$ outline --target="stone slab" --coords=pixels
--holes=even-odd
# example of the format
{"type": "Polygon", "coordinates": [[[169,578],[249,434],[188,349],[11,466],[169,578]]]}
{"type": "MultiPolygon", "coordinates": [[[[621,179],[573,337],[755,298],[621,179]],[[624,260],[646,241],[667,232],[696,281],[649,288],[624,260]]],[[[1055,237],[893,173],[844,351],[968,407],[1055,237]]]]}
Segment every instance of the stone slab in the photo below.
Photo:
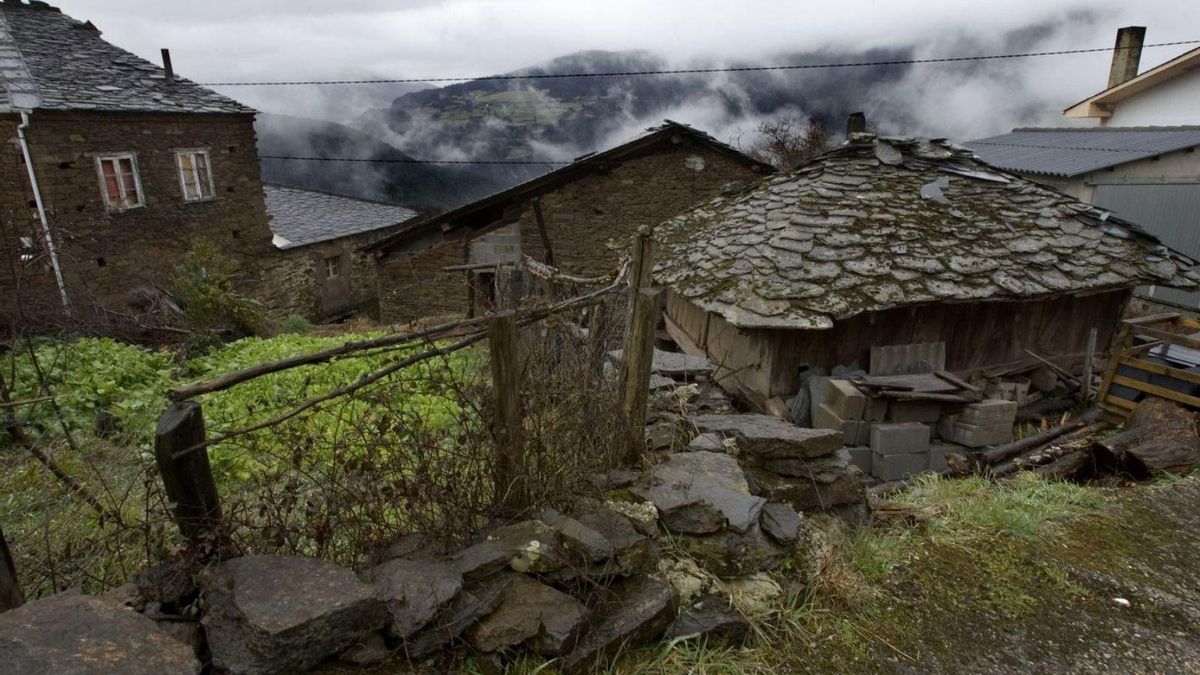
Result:
{"type": "Polygon", "coordinates": [[[617,583],[593,611],[581,638],[575,648],[563,661],[562,668],[566,673],[581,673],[601,665],[620,651],[634,648],[663,634],[678,614],[678,593],[667,581],[656,577],[645,576],[627,579],[617,583]]]}
{"type": "Polygon", "coordinates": [[[482,652],[493,652],[523,645],[544,656],[557,656],[572,648],[587,612],[583,604],[569,595],[527,577],[518,576],[504,589],[498,606],[478,623],[469,629],[467,636],[473,647],[482,652]]]}
{"type": "Polygon", "coordinates": [[[669,455],[667,460],[653,468],[644,479],[632,488],[631,492],[640,499],[653,503],[658,510],[662,524],[673,532],[691,534],[706,534],[716,532],[727,527],[735,532],[744,533],[755,523],[766,500],[751,495],[742,470],[736,459],[727,454],[698,451],[669,455]]]}
{"type": "Polygon", "coordinates": [[[876,424],[872,426],[870,447],[876,455],[927,453],[930,441],[930,429],[927,425],[915,422],[893,423],[876,424]]]}
{"type": "Polygon", "coordinates": [[[779,544],[786,546],[793,544],[797,539],[801,523],[800,516],[791,505],[781,503],[768,503],[764,508],[760,517],[760,524],[764,532],[779,544]]]}
{"type": "Polygon", "coordinates": [[[746,471],[752,482],[753,491],[771,501],[785,502],[798,511],[816,511],[832,509],[844,505],[865,503],[864,473],[850,465],[847,458],[847,463],[835,472],[830,472],[828,482],[817,482],[810,478],[787,477],[765,470],[751,467],[746,471]]]}
{"type": "Polygon", "coordinates": [[[732,414],[728,415],[702,415],[691,418],[693,423],[701,433],[717,433],[725,437],[734,438],[740,452],[750,456],[761,458],[814,457],[826,455],[843,446],[842,434],[836,430],[802,428],[773,416],[757,414],[732,414]]]}
{"type": "Polygon", "coordinates": [[[698,638],[715,639],[731,645],[740,645],[745,642],[750,627],[748,621],[734,608],[729,600],[715,595],[705,595],[684,607],[677,618],[668,628],[662,639],[669,641],[679,639],[698,638]]]}
{"type": "Polygon", "coordinates": [[[885,454],[874,452],[872,462],[872,475],[883,481],[899,480],[920,474],[928,470],[929,464],[929,450],[917,453],[899,453],[885,454]]]}
{"type": "Polygon", "coordinates": [[[375,587],[375,595],[386,604],[391,619],[386,629],[389,636],[400,639],[406,638],[424,626],[448,603],[460,592],[463,584],[463,577],[450,562],[396,559],[370,569],[363,575],[375,587]]]}
{"type": "Polygon", "coordinates": [[[57,675],[62,672],[77,675],[106,675],[113,673],[136,675],[194,675],[201,672],[201,666],[190,647],[158,628],[152,620],[111,601],[75,593],[65,593],[46,598],[34,600],[0,615],[0,672],[24,675],[57,675]]]}

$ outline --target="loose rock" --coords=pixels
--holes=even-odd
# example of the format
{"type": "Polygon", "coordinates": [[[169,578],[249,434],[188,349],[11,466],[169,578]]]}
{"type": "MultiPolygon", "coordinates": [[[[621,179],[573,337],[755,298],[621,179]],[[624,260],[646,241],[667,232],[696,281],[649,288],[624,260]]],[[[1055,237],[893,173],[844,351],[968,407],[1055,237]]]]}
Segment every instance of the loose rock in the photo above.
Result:
{"type": "Polygon", "coordinates": [[[480,619],[493,611],[499,604],[504,591],[517,575],[510,572],[501,572],[464,588],[446,608],[425,628],[404,641],[403,648],[409,660],[420,659],[430,655],[449,644],[480,619]]]}
{"type": "Polygon", "coordinates": [[[380,633],[376,632],[369,635],[361,641],[344,651],[339,657],[341,661],[359,666],[368,666],[380,663],[387,659],[390,653],[384,638],[380,633]]]}
{"type": "Polygon", "coordinates": [[[682,535],[677,538],[676,544],[708,571],[721,577],[734,576],[771,568],[777,565],[784,551],[767,538],[757,523],[744,534],[727,530],[714,534],[703,536],[682,535]]]}
{"type": "Polygon", "coordinates": [[[483,652],[495,652],[524,644],[537,653],[546,656],[558,656],[572,647],[587,610],[577,599],[529,578],[517,576],[504,590],[498,607],[468,631],[468,639],[475,648],[483,652]]]}
{"type": "Polygon", "coordinates": [[[800,517],[794,509],[789,505],[781,503],[769,503],[764,507],[760,520],[760,524],[764,532],[781,545],[790,545],[796,541],[800,525],[800,517]]]}
{"type": "Polygon", "coordinates": [[[57,675],[61,673],[84,675],[118,673],[134,675],[193,675],[201,672],[201,666],[190,648],[157,628],[152,620],[114,603],[92,596],[77,594],[62,594],[32,601],[0,615],[0,671],[23,675],[57,675]]]}
{"type": "Polygon", "coordinates": [[[623,580],[612,588],[612,594],[604,599],[593,611],[579,643],[563,662],[565,672],[582,672],[625,648],[632,648],[659,637],[676,617],[678,602],[675,590],[664,580],[647,576],[623,580]]]}
{"type": "Polygon", "coordinates": [[[749,631],[749,624],[731,604],[728,599],[713,595],[706,595],[691,603],[685,603],[679,615],[667,630],[663,637],[667,640],[694,637],[716,638],[732,645],[741,645],[745,640],[749,631]]]}
{"type": "Polygon", "coordinates": [[[389,636],[402,639],[411,635],[429,622],[448,603],[460,592],[464,578],[448,563],[425,560],[410,560],[396,559],[367,571],[366,578],[375,586],[375,596],[386,604],[391,619],[386,629],[389,636]]]}
{"type": "Polygon", "coordinates": [[[205,575],[202,585],[209,609],[204,619],[214,666],[235,673],[288,673],[308,669],[320,661],[362,640],[387,622],[388,613],[383,602],[374,597],[374,589],[358,580],[353,572],[326,561],[292,556],[254,555],[225,561],[205,575]]]}
{"type": "Polygon", "coordinates": [[[670,455],[666,461],[653,468],[645,479],[630,490],[634,495],[654,504],[665,527],[674,532],[692,534],[715,533],[725,527],[744,534],[755,522],[766,500],[751,495],[743,473],[736,459],[728,455],[699,451],[670,455]]]}
{"type": "Polygon", "coordinates": [[[742,454],[763,459],[800,458],[812,458],[830,454],[843,446],[843,434],[835,430],[802,428],[772,415],[758,414],[729,414],[725,415],[699,415],[691,420],[701,433],[716,433],[736,439],[738,449],[742,454]]]}

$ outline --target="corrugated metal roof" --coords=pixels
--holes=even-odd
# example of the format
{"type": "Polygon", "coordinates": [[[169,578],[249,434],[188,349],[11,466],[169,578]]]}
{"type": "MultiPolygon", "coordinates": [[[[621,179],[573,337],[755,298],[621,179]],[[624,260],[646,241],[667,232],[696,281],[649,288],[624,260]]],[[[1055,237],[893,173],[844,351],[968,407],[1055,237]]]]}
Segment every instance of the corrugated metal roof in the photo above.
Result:
{"type": "Polygon", "coordinates": [[[1200,146],[1200,126],[1174,127],[1082,128],[1032,128],[1016,129],[1011,133],[976,140],[964,144],[987,163],[1016,172],[1071,177],[1181,149],[1200,146]]]}
{"type": "Polygon", "coordinates": [[[415,216],[416,212],[405,207],[357,199],[308,190],[266,184],[264,191],[267,211],[271,218],[270,227],[275,237],[277,248],[288,249],[397,225],[415,216]]]}

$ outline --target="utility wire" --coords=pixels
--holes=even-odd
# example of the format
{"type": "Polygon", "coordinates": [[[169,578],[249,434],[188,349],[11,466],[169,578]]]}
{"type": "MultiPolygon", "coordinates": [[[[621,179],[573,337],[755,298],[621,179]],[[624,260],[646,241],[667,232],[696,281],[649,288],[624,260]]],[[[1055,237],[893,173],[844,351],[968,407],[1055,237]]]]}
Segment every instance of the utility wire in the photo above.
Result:
{"type": "Polygon", "coordinates": [[[396,158],[382,158],[378,159],[364,158],[298,156],[261,155],[259,159],[306,161],[324,161],[358,163],[411,164],[473,165],[568,165],[574,163],[570,161],[535,160],[429,160],[409,158],[402,159],[396,158]]]}
{"type": "MultiPolygon", "coordinates": [[[[206,86],[272,86],[440,83],[472,81],[499,81],[672,75],[801,70],[963,62],[972,61],[999,60],[1106,52],[1110,52],[1134,47],[1105,47],[1097,48],[986,55],[852,62],[726,67],[598,72],[512,74],[479,76],[380,79],[311,80],[226,82],[200,83],[206,86]]],[[[1200,44],[1200,40],[1184,40],[1178,41],[1146,44],[1141,48],[1148,48],[1200,44]]]]}

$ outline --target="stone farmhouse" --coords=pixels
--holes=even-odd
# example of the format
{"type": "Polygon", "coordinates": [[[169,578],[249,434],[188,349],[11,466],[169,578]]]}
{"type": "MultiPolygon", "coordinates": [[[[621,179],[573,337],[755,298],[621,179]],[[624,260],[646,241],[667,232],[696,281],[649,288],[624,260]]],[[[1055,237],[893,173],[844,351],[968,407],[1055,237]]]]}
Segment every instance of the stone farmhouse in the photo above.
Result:
{"type": "MultiPolygon", "coordinates": [[[[1017,128],[1010,133],[976,140],[965,144],[988,163],[1020,174],[1139,223],[1163,242],[1193,257],[1200,257],[1200,132],[1200,48],[1193,49],[1139,74],[1141,50],[1145,35],[1144,27],[1127,27],[1119,30],[1107,88],[1065,109],[1064,117],[1091,121],[1093,127],[1017,128]]],[[[1200,294],[1156,286],[1141,288],[1138,293],[1158,301],[1200,308],[1200,294]]]]}
{"type": "Polygon", "coordinates": [[[1022,361],[1027,350],[1066,362],[1081,359],[1091,328],[1097,329],[1099,350],[1106,350],[1133,288],[1144,283],[1196,289],[1200,273],[1194,261],[1165,247],[1155,237],[1103,210],[979,161],[971,152],[943,141],[853,134],[849,142],[799,169],[774,176],[735,196],[719,197],[663,224],[655,235],[661,244],[654,279],[668,288],[666,330],[684,350],[706,357],[723,369],[722,383],[761,410],[771,398],[786,399],[797,392],[805,368],[867,367],[872,347],[945,342],[945,369],[959,371],[1022,361]]]}
{"type": "Polygon", "coordinates": [[[377,289],[374,258],[364,250],[370,244],[400,229],[404,222],[416,216],[416,212],[401,206],[352,198],[316,191],[269,184],[264,187],[274,246],[280,251],[265,272],[266,285],[271,288],[272,310],[279,315],[297,314],[318,320],[336,319],[352,313],[377,314],[377,289]]]}
{"type": "Polygon", "coordinates": [[[192,238],[206,237],[237,260],[248,288],[257,289],[262,264],[273,252],[259,174],[252,109],[181,78],[104,41],[97,27],[74,19],[45,4],[7,0],[0,5],[0,175],[0,244],[5,268],[0,276],[0,296],[7,311],[17,302],[35,311],[96,304],[123,310],[131,298],[161,289],[192,238]]]}
{"type": "Polygon", "coordinates": [[[372,246],[379,260],[380,307],[383,320],[406,321],[439,315],[472,314],[497,302],[498,271],[520,268],[526,255],[576,275],[592,276],[613,273],[637,228],[660,222],[718,195],[758,181],[775,169],[687,125],[669,121],[626,143],[579,159],[569,165],[476,202],[412,225],[372,246]]]}

